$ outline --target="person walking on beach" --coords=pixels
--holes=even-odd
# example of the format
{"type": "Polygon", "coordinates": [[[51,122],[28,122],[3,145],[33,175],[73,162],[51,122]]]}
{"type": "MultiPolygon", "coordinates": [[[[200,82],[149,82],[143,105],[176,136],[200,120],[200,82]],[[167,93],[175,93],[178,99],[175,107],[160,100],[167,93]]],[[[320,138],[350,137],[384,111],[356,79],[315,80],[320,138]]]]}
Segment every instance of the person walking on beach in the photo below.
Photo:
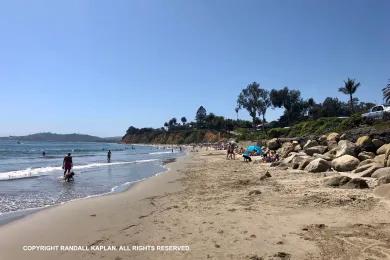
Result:
{"type": "Polygon", "coordinates": [[[107,154],[107,162],[110,163],[111,161],[111,150],[109,150],[107,154]]]}
{"type": "Polygon", "coordinates": [[[64,176],[68,173],[69,175],[73,165],[71,153],[68,153],[68,155],[64,157],[63,164],[62,168],[64,169],[64,176]]]}

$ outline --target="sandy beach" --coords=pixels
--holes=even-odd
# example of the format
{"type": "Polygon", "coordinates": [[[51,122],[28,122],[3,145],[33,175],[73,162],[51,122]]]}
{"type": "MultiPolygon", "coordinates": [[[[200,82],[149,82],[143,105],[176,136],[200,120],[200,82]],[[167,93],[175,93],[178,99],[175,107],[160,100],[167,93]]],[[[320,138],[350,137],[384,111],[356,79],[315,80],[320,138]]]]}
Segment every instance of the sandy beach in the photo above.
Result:
{"type": "Polygon", "coordinates": [[[383,259],[390,258],[390,224],[388,218],[390,211],[389,202],[386,198],[375,195],[389,196],[385,185],[377,193],[370,189],[363,190],[330,188],[323,185],[327,174],[314,174],[296,170],[281,170],[259,162],[245,163],[241,160],[227,160],[223,151],[202,151],[192,153],[168,165],[170,171],[136,184],[126,192],[107,196],[79,200],[43,210],[0,227],[0,259],[149,259],[383,259]],[[101,250],[77,251],[31,251],[22,249],[32,245],[71,245],[101,248],[101,250]],[[109,246],[126,246],[134,250],[109,250],[109,246]],[[157,246],[182,246],[180,251],[170,251],[176,248],[157,249],[157,246]],[[136,251],[132,246],[138,246],[136,251]]]}

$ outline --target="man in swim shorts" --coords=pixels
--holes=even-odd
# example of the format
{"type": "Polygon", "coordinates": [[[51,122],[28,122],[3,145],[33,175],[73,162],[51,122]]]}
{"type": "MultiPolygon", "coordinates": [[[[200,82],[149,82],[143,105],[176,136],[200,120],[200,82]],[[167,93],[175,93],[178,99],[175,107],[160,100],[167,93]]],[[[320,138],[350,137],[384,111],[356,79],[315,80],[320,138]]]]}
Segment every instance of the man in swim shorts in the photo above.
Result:
{"type": "Polygon", "coordinates": [[[64,157],[63,164],[62,168],[64,169],[64,177],[68,172],[69,174],[71,170],[73,166],[73,164],[71,154],[72,153],[68,153],[68,155],[64,157]]]}

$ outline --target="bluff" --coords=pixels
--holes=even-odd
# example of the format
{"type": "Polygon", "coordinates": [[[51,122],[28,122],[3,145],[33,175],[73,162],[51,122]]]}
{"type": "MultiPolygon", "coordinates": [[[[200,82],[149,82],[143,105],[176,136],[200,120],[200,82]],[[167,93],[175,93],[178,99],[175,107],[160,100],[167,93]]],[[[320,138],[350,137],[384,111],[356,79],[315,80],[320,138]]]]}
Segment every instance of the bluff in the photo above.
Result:
{"type": "Polygon", "coordinates": [[[192,129],[173,131],[169,131],[150,129],[142,129],[135,131],[128,131],[124,137],[123,135],[122,142],[125,143],[136,143],[159,144],[182,144],[201,143],[216,142],[227,139],[231,136],[227,133],[214,130],[202,129],[192,129]]]}

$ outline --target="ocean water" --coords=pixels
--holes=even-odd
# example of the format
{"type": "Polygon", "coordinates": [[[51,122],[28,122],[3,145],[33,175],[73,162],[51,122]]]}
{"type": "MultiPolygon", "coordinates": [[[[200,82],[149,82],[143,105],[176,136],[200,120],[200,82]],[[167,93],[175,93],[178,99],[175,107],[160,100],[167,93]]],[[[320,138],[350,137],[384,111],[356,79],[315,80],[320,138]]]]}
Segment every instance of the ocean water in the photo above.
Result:
{"type": "Polygon", "coordinates": [[[30,142],[18,143],[14,141],[0,141],[0,216],[29,209],[39,208],[57,204],[80,198],[105,194],[124,190],[134,183],[162,172],[166,169],[163,165],[164,160],[175,158],[181,155],[181,151],[148,146],[102,143],[78,142],[74,143],[64,142],[30,142]],[[62,164],[63,158],[68,152],[72,153],[75,176],[73,182],[64,182],[62,164]],[[107,163],[107,153],[110,149],[112,153],[111,162],[107,163]],[[42,156],[43,150],[47,155],[42,156]]]}

